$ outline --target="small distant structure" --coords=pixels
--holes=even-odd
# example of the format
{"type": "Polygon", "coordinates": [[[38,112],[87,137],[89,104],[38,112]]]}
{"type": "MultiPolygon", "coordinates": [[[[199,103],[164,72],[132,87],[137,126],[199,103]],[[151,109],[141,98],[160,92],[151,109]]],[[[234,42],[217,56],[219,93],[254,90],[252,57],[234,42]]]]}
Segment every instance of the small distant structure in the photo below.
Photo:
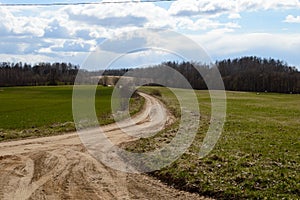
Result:
{"type": "Polygon", "coordinates": [[[133,83],[137,85],[145,85],[145,83],[149,83],[153,82],[153,80],[149,78],[140,78],[125,76],[108,76],[104,75],[106,76],[92,76],[91,79],[94,79],[99,80],[98,84],[101,85],[110,87],[114,87],[118,82],[119,80],[122,81],[122,84],[133,83]]]}

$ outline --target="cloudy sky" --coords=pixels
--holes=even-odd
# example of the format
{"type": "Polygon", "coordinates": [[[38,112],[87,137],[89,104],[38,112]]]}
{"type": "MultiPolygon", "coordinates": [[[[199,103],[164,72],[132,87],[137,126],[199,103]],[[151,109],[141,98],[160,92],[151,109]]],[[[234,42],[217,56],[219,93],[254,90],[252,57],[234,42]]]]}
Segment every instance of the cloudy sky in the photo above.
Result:
{"type": "MultiPolygon", "coordinates": [[[[171,30],[184,35],[192,40],[204,49],[210,57],[212,61],[243,56],[254,55],[267,58],[271,57],[285,61],[300,68],[300,0],[274,0],[270,1],[256,0],[181,0],[166,2],[92,4],[88,5],[72,5],[39,7],[35,6],[29,7],[8,7],[3,5],[9,3],[45,3],[45,1],[31,0],[0,0],[0,50],[0,61],[18,62],[19,61],[33,63],[43,61],[52,62],[59,61],[70,62],[81,65],[90,53],[95,51],[96,47],[108,39],[112,40],[121,34],[137,29],[150,28],[171,30]]],[[[147,63],[140,56],[151,57],[153,62],[174,58],[157,52],[145,54],[133,55],[122,61],[126,67],[132,65],[147,63]]],[[[58,0],[54,1],[50,0],[46,3],[57,2],[97,2],[88,0],[58,0]]],[[[145,42],[144,38],[129,38],[134,44],[139,43],[141,47],[145,42]]],[[[178,42],[171,45],[177,45],[177,49],[183,48],[184,44],[178,42]]],[[[111,46],[107,51],[116,51],[111,46]]],[[[119,3],[125,0],[112,0],[119,3]]],[[[109,45],[115,45],[112,41],[109,45]]]]}

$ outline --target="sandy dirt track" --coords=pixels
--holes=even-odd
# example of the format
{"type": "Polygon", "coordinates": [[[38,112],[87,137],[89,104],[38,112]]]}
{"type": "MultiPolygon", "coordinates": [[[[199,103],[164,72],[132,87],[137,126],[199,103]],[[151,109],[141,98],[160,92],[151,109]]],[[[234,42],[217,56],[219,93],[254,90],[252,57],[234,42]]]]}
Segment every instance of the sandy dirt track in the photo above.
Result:
{"type": "MultiPolygon", "coordinates": [[[[107,200],[112,199],[206,199],[195,194],[192,194],[174,189],[165,185],[159,181],[143,174],[130,174],[111,169],[98,161],[88,153],[85,147],[82,143],[77,133],[63,135],[0,143],[0,199],[92,199],[103,199],[107,200]]],[[[163,128],[164,125],[172,120],[171,116],[160,101],[148,95],[142,94],[145,99],[145,107],[142,112],[135,116],[132,121],[125,121],[117,125],[113,124],[103,127],[108,138],[116,145],[125,142],[131,141],[137,139],[133,136],[147,136],[152,133],[163,128]],[[129,135],[123,133],[128,131],[129,135]]],[[[79,134],[88,134],[91,138],[97,136],[97,129],[92,129],[79,134]]]]}

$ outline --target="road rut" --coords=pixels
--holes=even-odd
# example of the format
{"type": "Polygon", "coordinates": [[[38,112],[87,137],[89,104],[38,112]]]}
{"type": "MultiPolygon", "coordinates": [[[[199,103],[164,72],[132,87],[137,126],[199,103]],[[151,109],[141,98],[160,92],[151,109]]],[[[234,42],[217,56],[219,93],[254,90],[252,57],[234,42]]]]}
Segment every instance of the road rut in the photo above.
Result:
{"type": "MultiPolygon", "coordinates": [[[[103,199],[107,200],[112,199],[205,199],[204,197],[177,190],[166,185],[155,179],[144,174],[130,174],[115,170],[108,167],[102,163],[97,161],[86,149],[77,133],[72,133],[63,135],[31,139],[0,143],[0,199],[78,199],[103,199]]],[[[107,137],[116,145],[137,139],[137,137],[146,137],[153,134],[172,121],[172,117],[161,102],[155,98],[148,95],[142,94],[145,99],[145,108],[138,114],[133,117],[131,121],[125,120],[118,124],[112,124],[102,127],[107,137]]],[[[97,129],[92,129],[88,131],[91,138],[97,135],[97,129]]],[[[87,132],[82,132],[79,134],[84,134],[87,132]]]]}

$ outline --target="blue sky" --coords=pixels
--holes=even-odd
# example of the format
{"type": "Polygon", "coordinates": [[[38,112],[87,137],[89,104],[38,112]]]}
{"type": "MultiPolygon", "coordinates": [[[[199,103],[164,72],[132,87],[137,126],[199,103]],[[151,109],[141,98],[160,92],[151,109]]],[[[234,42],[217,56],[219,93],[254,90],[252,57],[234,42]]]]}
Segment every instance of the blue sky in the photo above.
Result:
{"type": "MultiPolygon", "coordinates": [[[[178,0],[173,2],[145,3],[112,4],[42,7],[0,7],[0,60],[14,62],[20,61],[33,63],[42,61],[53,62],[59,61],[83,64],[87,57],[104,41],[109,40],[105,45],[113,45],[106,51],[115,51],[120,47],[116,39],[120,35],[127,33],[126,39],[130,40],[133,47],[142,47],[149,44],[150,37],[141,38],[128,33],[136,29],[151,28],[158,28],[167,29],[184,35],[192,40],[205,50],[210,57],[212,61],[243,56],[253,55],[267,58],[271,57],[282,60],[300,69],[300,0],[275,0],[271,1],[253,0],[178,0]]],[[[174,55],[168,55],[164,53],[151,51],[147,53],[134,53],[119,61],[119,65],[124,65],[124,67],[150,64],[171,59],[175,59],[174,55]]],[[[45,3],[45,1],[31,0],[0,0],[1,4],[10,3],[45,3]]],[[[96,2],[88,0],[57,0],[46,2],[96,2]]],[[[186,44],[174,43],[172,49],[187,49],[186,44]]]]}

